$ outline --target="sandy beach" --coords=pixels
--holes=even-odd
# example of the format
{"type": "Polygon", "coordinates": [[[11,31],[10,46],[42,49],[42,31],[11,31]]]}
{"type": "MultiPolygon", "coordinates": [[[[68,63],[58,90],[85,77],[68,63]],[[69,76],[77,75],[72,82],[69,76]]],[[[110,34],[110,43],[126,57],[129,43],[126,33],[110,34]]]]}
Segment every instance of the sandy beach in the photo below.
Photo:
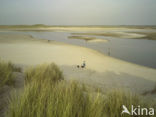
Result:
{"type": "Polygon", "coordinates": [[[18,65],[27,66],[31,66],[44,63],[49,63],[53,62],[60,66],[68,80],[69,79],[75,80],[91,85],[107,89],[112,88],[124,88],[132,90],[136,92],[142,93],[145,91],[152,90],[155,85],[156,77],[156,69],[149,68],[119,60],[108,56],[91,49],[86,48],[54,41],[42,40],[36,39],[29,35],[7,34],[8,35],[2,34],[4,35],[0,35],[0,58],[6,61],[10,61],[18,65]],[[81,65],[83,61],[86,61],[86,69],[77,68],[76,65],[81,65]]]}

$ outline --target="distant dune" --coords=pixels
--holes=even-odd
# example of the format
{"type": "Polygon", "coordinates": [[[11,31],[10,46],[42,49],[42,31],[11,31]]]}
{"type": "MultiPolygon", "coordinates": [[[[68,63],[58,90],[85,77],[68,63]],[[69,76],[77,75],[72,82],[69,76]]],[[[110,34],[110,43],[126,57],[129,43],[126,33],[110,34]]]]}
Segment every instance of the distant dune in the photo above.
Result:
{"type": "MultiPolygon", "coordinates": [[[[156,26],[53,26],[41,24],[37,24],[35,25],[0,25],[0,31],[9,31],[7,30],[14,31],[49,31],[58,31],[62,32],[63,31],[70,32],[74,32],[76,33],[72,33],[72,36],[76,34],[78,36],[86,35],[99,36],[113,37],[122,38],[139,39],[145,39],[156,40],[156,26]],[[152,32],[148,32],[145,30],[152,30],[152,32]],[[81,33],[79,32],[83,32],[82,31],[87,33],[81,33]],[[141,29],[141,33],[140,31],[141,29]],[[99,32],[100,30],[100,34],[99,32]]],[[[98,41],[99,43],[99,40],[98,41]]]]}

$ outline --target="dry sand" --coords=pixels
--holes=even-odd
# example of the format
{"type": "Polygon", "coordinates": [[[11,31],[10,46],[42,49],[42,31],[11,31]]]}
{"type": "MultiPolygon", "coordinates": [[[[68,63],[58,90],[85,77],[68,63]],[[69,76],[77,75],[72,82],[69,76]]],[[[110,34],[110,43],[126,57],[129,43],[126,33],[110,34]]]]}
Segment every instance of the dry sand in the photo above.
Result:
{"type": "Polygon", "coordinates": [[[11,61],[16,64],[25,65],[35,65],[45,63],[49,63],[54,62],[59,65],[64,72],[64,74],[69,77],[66,79],[72,79],[79,80],[86,83],[96,85],[103,88],[107,86],[110,87],[114,85],[115,86],[130,88],[133,88],[133,90],[138,89],[138,92],[142,92],[147,90],[151,90],[155,84],[156,78],[156,69],[153,69],[137,65],[120,60],[107,56],[98,52],[94,50],[78,46],[71,45],[53,41],[48,42],[47,40],[41,40],[33,39],[31,36],[27,35],[19,35],[11,34],[6,36],[4,35],[0,35],[0,56],[3,60],[10,61],[11,61]],[[80,69],[76,68],[76,65],[81,64],[85,59],[86,63],[86,69],[80,69]],[[15,39],[17,41],[12,41],[15,39]]]}
{"type": "Polygon", "coordinates": [[[75,39],[86,40],[84,41],[94,43],[103,42],[108,42],[108,40],[104,39],[97,38],[95,37],[81,36],[68,36],[69,39],[75,39]]]}
{"type": "Polygon", "coordinates": [[[93,39],[95,40],[90,40],[86,42],[94,43],[98,43],[103,42],[104,43],[108,42],[108,40],[100,39],[93,39]]]}

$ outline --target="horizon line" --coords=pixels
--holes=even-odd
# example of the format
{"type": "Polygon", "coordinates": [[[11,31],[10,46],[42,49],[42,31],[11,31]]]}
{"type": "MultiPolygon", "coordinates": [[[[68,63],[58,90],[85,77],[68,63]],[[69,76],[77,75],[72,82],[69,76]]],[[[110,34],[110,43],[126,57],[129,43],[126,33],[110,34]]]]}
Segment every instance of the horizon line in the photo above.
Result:
{"type": "Polygon", "coordinates": [[[12,25],[7,24],[1,25],[0,23],[0,26],[83,26],[81,27],[86,26],[156,26],[156,25],[54,25],[40,24],[10,24],[12,25]]]}

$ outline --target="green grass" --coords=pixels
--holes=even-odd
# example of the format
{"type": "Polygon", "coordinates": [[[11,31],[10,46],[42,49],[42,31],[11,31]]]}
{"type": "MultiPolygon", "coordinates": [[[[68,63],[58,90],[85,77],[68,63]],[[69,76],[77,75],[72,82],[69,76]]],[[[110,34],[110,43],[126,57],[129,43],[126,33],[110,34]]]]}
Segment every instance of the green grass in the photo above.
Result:
{"type": "Polygon", "coordinates": [[[13,72],[18,72],[16,71],[20,72],[22,70],[20,68],[16,67],[15,68],[15,64],[14,66],[11,62],[8,62],[0,61],[0,88],[1,88],[5,85],[13,85],[14,84],[14,80],[15,76],[14,78],[13,72]]]}
{"type": "Polygon", "coordinates": [[[59,68],[53,63],[49,65],[45,64],[41,65],[38,65],[38,66],[27,69],[25,73],[26,74],[26,78],[25,79],[26,83],[33,82],[31,81],[36,80],[38,82],[43,82],[45,80],[49,80],[51,83],[54,82],[61,80],[63,80],[63,75],[59,68]]]}
{"type": "MultiPolygon", "coordinates": [[[[106,113],[108,117],[121,117],[122,108],[122,105],[124,105],[129,109],[127,110],[131,110],[131,105],[134,105],[136,108],[139,104],[140,105],[143,107],[148,107],[149,105],[150,104],[146,104],[146,102],[138,95],[134,94],[130,92],[126,92],[118,89],[119,90],[115,90],[108,92],[106,96],[107,98],[105,99],[105,103],[104,107],[105,109],[104,113],[106,113]]],[[[127,117],[127,116],[130,117],[126,114],[122,115],[122,116],[127,117]]]]}
{"type": "Polygon", "coordinates": [[[136,106],[140,105],[144,107],[148,107],[149,106],[148,102],[145,102],[148,100],[144,100],[139,96],[129,92],[125,92],[120,90],[116,90],[108,92],[109,93],[104,94],[98,90],[97,91],[93,91],[87,88],[83,85],[76,82],[68,82],[64,80],[63,81],[63,76],[61,71],[59,69],[55,64],[52,64],[48,65],[42,65],[38,66],[35,68],[30,68],[25,72],[26,76],[26,83],[24,89],[20,95],[14,94],[10,100],[8,110],[6,114],[6,117],[128,117],[126,114],[121,116],[122,106],[122,105],[126,105],[130,110],[130,105],[136,105],[136,106]]]}
{"type": "Polygon", "coordinates": [[[15,96],[11,101],[10,106],[8,113],[8,117],[102,117],[103,113],[102,114],[103,107],[101,103],[100,96],[95,94],[94,98],[90,93],[90,95],[86,94],[85,93],[81,87],[77,84],[73,82],[74,83],[67,83],[63,81],[56,83],[56,85],[51,84],[48,80],[41,83],[37,82],[34,81],[26,86],[24,92],[19,97],[15,96]]]}

